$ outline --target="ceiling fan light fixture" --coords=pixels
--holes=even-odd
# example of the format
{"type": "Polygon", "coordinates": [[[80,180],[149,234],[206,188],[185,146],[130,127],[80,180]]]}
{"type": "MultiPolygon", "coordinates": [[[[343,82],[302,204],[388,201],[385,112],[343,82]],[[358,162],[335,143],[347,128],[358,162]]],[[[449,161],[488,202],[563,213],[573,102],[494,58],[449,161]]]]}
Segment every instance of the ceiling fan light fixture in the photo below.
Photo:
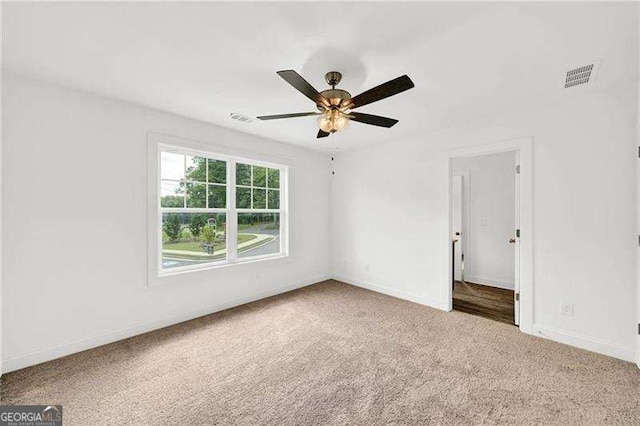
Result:
{"type": "Polygon", "coordinates": [[[319,113],[311,112],[258,116],[259,120],[268,120],[318,115],[317,123],[320,128],[316,138],[325,138],[331,134],[345,129],[351,120],[365,124],[387,128],[393,127],[399,120],[386,117],[351,111],[357,108],[390,97],[414,87],[414,83],[407,75],[403,75],[359,94],[353,99],[349,92],[335,87],[341,80],[342,74],[336,71],[331,71],[325,75],[325,79],[332,88],[319,92],[294,70],[283,70],[276,72],[280,77],[305,96],[314,102],[319,113]]]}
{"type": "Polygon", "coordinates": [[[343,113],[337,109],[331,109],[327,110],[320,115],[317,120],[319,126],[322,131],[329,133],[334,133],[343,130],[348,126],[349,122],[349,116],[343,113]]]}

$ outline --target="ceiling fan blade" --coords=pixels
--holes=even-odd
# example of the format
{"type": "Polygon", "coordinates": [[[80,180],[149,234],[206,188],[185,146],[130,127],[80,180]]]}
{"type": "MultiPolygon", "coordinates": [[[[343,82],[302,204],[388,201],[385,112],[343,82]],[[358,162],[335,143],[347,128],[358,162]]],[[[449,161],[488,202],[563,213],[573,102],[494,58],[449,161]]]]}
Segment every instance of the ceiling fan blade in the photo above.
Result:
{"type": "Polygon", "coordinates": [[[262,120],[271,120],[276,119],[291,118],[309,116],[318,115],[321,113],[317,112],[306,112],[304,113],[300,113],[282,114],[278,115],[260,116],[256,117],[257,119],[262,120]]]}
{"type": "Polygon", "coordinates": [[[394,79],[368,90],[346,101],[344,106],[351,109],[356,108],[378,101],[405,91],[414,87],[414,83],[412,81],[406,74],[402,76],[394,79]]]}
{"type": "Polygon", "coordinates": [[[317,138],[322,138],[326,137],[330,135],[330,133],[326,132],[321,129],[320,129],[317,135],[317,138]]]}
{"type": "Polygon", "coordinates": [[[390,118],[374,115],[356,112],[350,112],[349,115],[351,120],[367,124],[383,127],[389,128],[395,125],[398,121],[398,120],[390,118]]]}
{"type": "Polygon", "coordinates": [[[285,70],[281,71],[278,71],[277,74],[299,91],[318,105],[329,106],[329,101],[325,98],[312,86],[301,76],[297,72],[293,70],[285,70]]]}

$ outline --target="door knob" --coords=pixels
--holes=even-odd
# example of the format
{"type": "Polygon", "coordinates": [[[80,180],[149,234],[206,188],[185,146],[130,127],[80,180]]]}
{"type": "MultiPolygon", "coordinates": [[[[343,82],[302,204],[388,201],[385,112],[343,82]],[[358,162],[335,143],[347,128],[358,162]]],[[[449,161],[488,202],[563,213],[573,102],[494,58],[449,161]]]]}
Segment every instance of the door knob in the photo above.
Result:
{"type": "Polygon", "coordinates": [[[509,243],[513,244],[517,241],[513,238],[510,238],[509,241],[509,243]]]}

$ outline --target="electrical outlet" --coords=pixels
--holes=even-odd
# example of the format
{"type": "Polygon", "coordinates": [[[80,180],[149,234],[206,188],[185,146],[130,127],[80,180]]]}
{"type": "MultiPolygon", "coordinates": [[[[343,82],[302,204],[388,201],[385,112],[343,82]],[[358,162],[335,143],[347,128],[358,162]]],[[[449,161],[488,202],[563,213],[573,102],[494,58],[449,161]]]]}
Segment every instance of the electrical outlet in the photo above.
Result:
{"type": "Polygon", "coordinates": [[[367,264],[364,265],[365,270],[366,272],[370,272],[371,270],[371,265],[367,263],[367,264]]]}
{"type": "Polygon", "coordinates": [[[561,309],[560,313],[563,315],[573,317],[574,315],[574,306],[572,303],[566,302],[562,302],[561,309]]]}

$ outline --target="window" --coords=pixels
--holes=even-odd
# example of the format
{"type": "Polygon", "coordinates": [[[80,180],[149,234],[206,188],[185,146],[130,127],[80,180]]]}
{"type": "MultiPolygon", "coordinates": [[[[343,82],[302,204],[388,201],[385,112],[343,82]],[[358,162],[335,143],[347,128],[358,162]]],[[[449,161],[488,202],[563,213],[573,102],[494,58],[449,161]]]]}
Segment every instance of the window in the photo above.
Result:
{"type": "Polygon", "coordinates": [[[238,236],[237,243],[237,251],[239,259],[253,256],[256,250],[263,255],[277,254],[275,241],[279,240],[280,230],[280,169],[247,164],[236,163],[236,200],[238,236]],[[274,243],[261,244],[265,241],[274,241],[274,243]],[[256,249],[252,247],[260,246],[256,249]]]}
{"type": "Polygon", "coordinates": [[[285,227],[281,225],[286,213],[283,204],[287,167],[279,165],[221,155],[198,152],[175,147],[159,145],[159,210],[157,231],[159,235],[159,273],[196,269],[286,255],[285,227]]]}

